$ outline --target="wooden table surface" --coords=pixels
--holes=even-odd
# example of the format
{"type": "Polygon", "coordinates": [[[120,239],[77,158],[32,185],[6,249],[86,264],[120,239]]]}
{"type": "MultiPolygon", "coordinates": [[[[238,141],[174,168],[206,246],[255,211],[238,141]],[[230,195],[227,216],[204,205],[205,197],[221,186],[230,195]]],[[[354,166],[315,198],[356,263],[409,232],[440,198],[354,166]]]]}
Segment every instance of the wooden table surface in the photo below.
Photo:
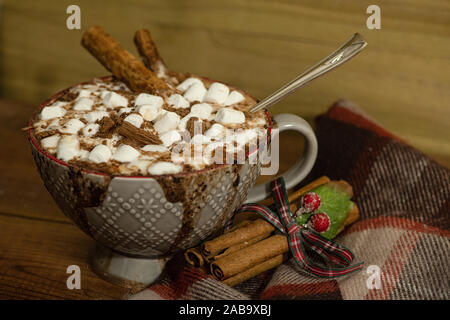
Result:
{"type": "MultiPolygon", "coordinates": [[[[4,100],[0,100],[0,139],[3,143],[0,161],[0,299],[119,299],[128,293],[127,289],[108,283],[93,273],[88,265],[88,257],[94,245],[93,241],[83,233],[60,211],[42,183],[32,158],[25,131],[20,129],[27,125],[28,118],[34,107],[31,105],[4,100]],[[67,275],[66,270],[69,265],[78,265],[81,269],[81,290],[69,290],[66,286],[67,275]]],[[[300,151],[287,148],[295,137],[289,135],[281,139],[281,170],[288,168],[299,155],[300,151]]],[[[442,163],[450,167],[450,158],[439,159],[442,163]]]]}

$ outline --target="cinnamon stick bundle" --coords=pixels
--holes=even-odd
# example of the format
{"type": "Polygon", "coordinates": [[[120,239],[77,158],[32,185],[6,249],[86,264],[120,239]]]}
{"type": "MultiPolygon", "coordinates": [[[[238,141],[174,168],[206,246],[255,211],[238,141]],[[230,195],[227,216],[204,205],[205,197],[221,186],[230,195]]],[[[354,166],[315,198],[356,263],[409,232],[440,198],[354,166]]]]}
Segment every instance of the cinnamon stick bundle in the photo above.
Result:
{"type": "MultiPolygon", "coordinates": [[[[195,248],[187,250],[185,254],[186,261],[192,265],[200,267],[228,285],[233,286],[254,276],[277,266],[287,259],[289,255],[289,249],[286,235],[273,235],[274,227],[255,213],[249,212],[243,212],[236,215],[234,222],[235,226],[230,231],[195,248]]],[[[294,192],[288,197],[291,208],[296,210],[298,199],[304,194],[320,186],[331,182],[329,178],[324,176],[294,192]]],[[[338,233],[346,226],[360,218],[358,209],[355,204],[338,233]]],[[[348,192],[352,193],[351,186],[344,181],[332,181],[348,192]]],[[[271,205],[267,201],[265,205],[271,205]]]]}
{"type": "Polygon", "coordinates": [[[82,39],[82,45],[107,69],[112,72],[115,77],[124,82],[135,92],[147,92],[154,93],[168,89],[167,84],[161,79],[156,76],[154,72],[147,68],[142,61],[141,61],[128,51],[121,46],[118,41],[105,32],[103,28],[98,26],[94,26],[84,33],[82,39]]]}

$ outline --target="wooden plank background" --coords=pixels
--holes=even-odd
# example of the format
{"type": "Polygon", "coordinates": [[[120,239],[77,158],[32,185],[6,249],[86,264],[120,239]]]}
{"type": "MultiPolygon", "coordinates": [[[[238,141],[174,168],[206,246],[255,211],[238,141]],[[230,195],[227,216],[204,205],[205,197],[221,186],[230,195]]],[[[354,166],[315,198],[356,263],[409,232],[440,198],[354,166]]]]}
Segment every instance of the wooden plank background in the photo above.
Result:
{"type": "Polygon", "coordinates": [[[426,1],[422,0],[332,0],[268,0],[188,0],[76,1],[81,8],[82,30],[67,30],[66,25],[66,9],[73,1],[26,1],[0,1],[0,97],[23,101],[36,105],[55,92],[72,84],[107,73],[79,44],[82,31],[95,24],[102,25],[132,52],[136,52],[132,43],[134,30],[145,27],[151,30],[168,65],[175,70],[188,71],[233,84],[246,89],[257,97],[262,98],[328,54],[355,32],[361,32],[370,43],[365,52],[349,63],[291,96],[272,109],[273,113],[294,112],[310,121],[339,98],[351,99],[387,128],[437,159],[449,159],[450,153],[450,2],[445,0],[426,1]],[[370,4],[381,5],[382,30],[368,30],[365,23],[368,16],[365,11],[370,4]]]}

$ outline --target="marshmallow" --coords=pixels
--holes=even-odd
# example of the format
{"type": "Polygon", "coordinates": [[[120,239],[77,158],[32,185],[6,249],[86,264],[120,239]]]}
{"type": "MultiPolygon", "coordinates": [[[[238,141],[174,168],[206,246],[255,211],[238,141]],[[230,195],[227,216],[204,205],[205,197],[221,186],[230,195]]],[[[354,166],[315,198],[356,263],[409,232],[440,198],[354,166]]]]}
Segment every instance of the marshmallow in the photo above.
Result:
{"type": "Polygon", "coordinates": [[[136,108],[136,111],[140,113],[145,120],[150,121],[156,119],[159,114],[160,109],[154,105],[144,104],[145,105],[141,105],[136,108]]]}
{"type": "Polygon", "coordinates": [[[108,139],[102,140],[107,143],[106,144],[111,150],[115,150],[115,148],[120,140],[124,139],[124,137],[116,133],[114,133],[110,139],[108,139]]]}
{"type": "Polygon", "coordinates": [[[185,91],[191,86],[194,84],[201,84],[203,85],[202,81],[200,79],[191,77],[185,80],[180,84],[178,85],[176,89],[177,89],[184,92],[185,91]]]}
{"type": "Polygon", "coordinates": [[[167,100],[168,105],[171,106],[172,106],[177,109],[180,108],[187,108],[191,105],[190,104],[184,97],[179,94],[172,94],[167,100]]]}
{"type": "Polygon", "coordinates": [[[134,114],[131,114],[126,117],[125,117],[124,121],[128,122],[138,128],[140,128],[144,120],[141,115],[133,113],[134,114]]]}
{"type": "Polygon", "coordinates": [[[79,91],[79,95],[78,96],[79,98],[84,97],[88,98],[89,97],[90,97],[91,92],[92,91],[83,89],[79,91]]]}
{"type": "Polygon", "coordinates": [[[40,141],[42,147],[45,148],[56,148],[58,144],[60,137],[58,134],[56,134],[45,138],[40,141]]]}
{"type": "Polygon", "coordinates": [[[101,96],[103,100],[103,103],[109,108],[123,107],[127,107],[128,105],[128,99],[114,92],[107,92],[103,94],[103,91],[101,96]]]}
{"type": "Polygon", "coordinates": [[[181,136],[176,130],[172,130],[164,133],[159,137],[165,147],[167,147],[173,144],[173,143],[181,140],[181,136]]]}
{"type": "Polygon", "coordinates": [[[214,103],[220,104],[224,104],[229,94],[229,88],[223,84],[216,82],[212,84],[211,85],[205,95],[204,100],[204,101],[214,103]]]}
{"type": "Polygon", "coordinates": [[[99,131],[100,125],[95,123],[90,123],[86,125],[82,130],[83,135],[87,137],[91,137],[95,135],[99,131]]]}
{"type": "Polygon", "coordinates": [[[148,168],[148,173],[153,175],[168,174],[174,174],[178,173],[182,171],[182,166],[180,165],[169,162],[167,162],[161,161],[163,162],[158,162],[152,165],[148,168]]]}
{"type": "Polygon", "coordinates": [[[222,135],[225,129],[225,127],[218,123],[214,123],[207,131],[206,129],[205,135],[209,137],[216,137],[222,135]]]}
{"type": "Polygon", "coordinates": [[[109,113],[105,111],[93,111],[88,113],[83,117],[90,123],[92,123],[100,120],[105,117],[109,117],[109,113]]]}
{"type": "Polygon", "coordinates": [[[204,83],[195,83],[187,89],[187,90],[184,94],[184,98],[191,102],[195,101],[199,101],[199,102],[203,101],[203,99],[206,93],[206,90],[203,84],[204,83]]]}
{"type": "Polygon", "coordinates": [[[210,117],[213,110],[212,106],[210,104],[204,103],[199,103],[201,104],[196,104],[192,106],[190,114],[187,116],[193,117],[197,117],[201,119],[207,119],[210,117]]]}
{"type": "Polygon", "coordinates": [[[237,143],[239,145],[244,145],[256,138],[257,138],[258,134],[257,134],[256,130],[253,130],[249,129],[247,130],[235,132],[237,133],[234,135],[234,139],[237,143]]]}
{"type": "Polygon", "coordinates": [[[79,160],[83,160],[84,161],[88,160],[89,152],[88,150],[81,149],[78,154],[79,160]]]}
{"type": "Polygon", "coordinates": [[[159,120],[155,122],[154,127],[160,134],[163,133],[167,132],[171,130],[176,129],[180,121],[180,117],[176,113],[172,112],[166,112],[159,120]]]}
{"type": "Polygon", "coordinates": [[[211,142],[211,138],[207,136],[201,134],[197,134],[191,139],[190,143],[195,145],[206,144],[210,142],[211,142]]]}
{"type": "Polygon", "coordinates": [[[147,173],[147,169],[148,167],[152,162],[147,160],[143,160],[137,159],[128,164],[127,167],[131,168],[135,167],[136,168],[141,172],[139,173],[145,174],[147,173]]]}
{"type": "Polygon", "coordinates": [[[46,130],[54,130],[59,128],[59,123],[61,119],[57,118],[53,120],[52,120],[48,126],[46,130]]]}
{"type": "Polygon", "coordinates": [[[146,105],[151,105],[157,108],[161,108],[164,102],[162,98],[162,97],[145,93],[141,93],[136,97],[135,102],[135,106],[146,105]]]}
{"type": "Polygon", "coordinates": [[[94,103],[94,101],[86,97],[81,97],[76,100],[73,107],[73,110],[82,111],[91,110],[94,103]]]}
{"type": "MultiPolygon", "coordinates": [[[[82,85],[81,88],[86,90],[87,91],[95,93],[98,91],[99,87],[96,85],[88,84],[84,84],[86,85],[82,85]]],[[[81,91],[83,91],[82,89],[81,91]]]]}
{"type": "Polygon", "coordinates": [[[78,139],[74,136],[64,136],[59,139],[59,140],[57,148],[57,158],[58,158],[64,161],[68,161],[78,156],[79,152],[79,143],[78,139]]]}
{"type": "Polygon", "coordinates": [[[66,110],[65,109],[60,106],[62,105],[56,104],[58,105],[51,106],[47,106],[42,109],[40,116],[42,120],[47,120],[64,116],[66,114],[66,110]]]}
{"type": "Polygon", "coordinates": [[[133,109],[128,107],[124,107],[120,109],[119,108],[118,115],[122,115],[124,113],[129,113],[133,111],[133,109]]]}
{"type": "Polygon", "coordinates": [[[117,149],[112,156],[112,160],[113,159],[120,162],[130,162],[136,159],[139,155],[139,151],[128,145],[120,145],[117,149]]]}
{"type": "Polygon", "coordinates": [[[188,114],[188,115],[184,117],[181,119],[177,128],[182,131],[186,130],[187,123],[190,118],[191,118],[190,114],[188,114]]]}
{"type": "Polygon", "coordinates": [[[98,145],[92,149],[88,156],[88,160],[95,163],[99,163],[106,162],[110,159],[112,154],[111,153],[110,149],[106,146],[102,144],[98,145]]]}
{"type": "Polygon", "coordinates": [[[62,133],[75,134],[86,125],[78,119],[71,119],[62,126],[63,127],[58,130],[62,133]]]}
{"type": "Polygon", "coordinates": [[[248,124],[254,126],[262,126],[266,124],[267,122],[265,116],[264,118],[260,118],[252,119],[248,121],[248,124]]]}
{"type": "Polygon", "coordinates": [[[245,122],[245,116],[243,112],[229,108],[222,108],[216,113],[215,120],[217,122],[229,124],[240,124],[245,122]]]}
{"type": "Polygon", "coordinates": [[[107,90],[104,90],[100,91],[99,95],[101,99],[104,99],[105,98],[107,94],[111,93],[111,91],[107,90]]]}
{"type": "Polygon", "coordinates": [[[225,106],[229,106],[240,102],[244,100],[245,99],[243,95],[240,92],[236,91],[232,91],[227,98],[225,102],[225,106]]]}
{"type": "Polygon", "coordinates": [[[146,145],[140,149],[144,150],[142,151],[156,152],[160,152],[160,153],[168,151],[168,150],[165,146],[157,145],[146,145]]]}

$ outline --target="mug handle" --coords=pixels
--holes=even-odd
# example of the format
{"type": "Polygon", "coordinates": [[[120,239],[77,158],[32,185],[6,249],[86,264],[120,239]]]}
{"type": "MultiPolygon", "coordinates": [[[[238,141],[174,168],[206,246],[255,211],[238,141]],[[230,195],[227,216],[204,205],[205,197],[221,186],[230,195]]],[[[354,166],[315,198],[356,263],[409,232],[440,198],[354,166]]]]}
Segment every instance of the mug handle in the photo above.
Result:
{"type": "MultiPolygon", "coordinates": [[[[318,143],[312,128],[305,120],[293,114],[279,114],[274,116],[274,119],[278,126],[277,130],[273,130],[272,141],[274,141],[275,135],[286,130],[293,130],[302,134],[305,138],[305,148],[304,153],[301,158],[297,160],[295,164],[291,168],[281,175],[285,181],[287,190],[288,189],[295,186],[305,178],[312,169],[317,157],[318,149],[318,143]]],[[[259,184],[253,187],[249,192],[245,202],[258,202],[270,196],[270,182],[263,184],[259,184]]],[[[274,151],[272,147],[271,152],[274,151]]]]}

